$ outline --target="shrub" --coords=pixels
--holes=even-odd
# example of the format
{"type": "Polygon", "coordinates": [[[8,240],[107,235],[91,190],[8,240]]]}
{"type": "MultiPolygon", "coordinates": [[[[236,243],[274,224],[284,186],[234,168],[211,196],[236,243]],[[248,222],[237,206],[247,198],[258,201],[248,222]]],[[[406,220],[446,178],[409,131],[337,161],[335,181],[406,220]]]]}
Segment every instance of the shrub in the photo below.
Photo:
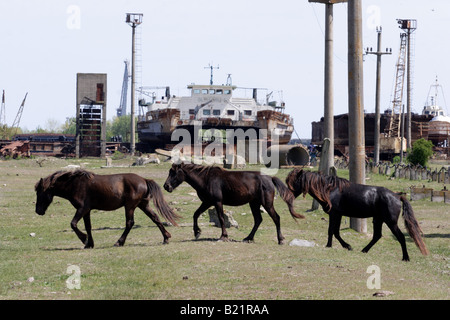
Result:
{"type": "Polygon", "coordinates": [[[433,146],[432,142],[422,138],[414,142],[412,149],[408,154],[407,160],[411,163],[415,165],[419,164],[424,167],[426,166],[430,157],[432,156],[433,152],[432,150],[433,146]]]}

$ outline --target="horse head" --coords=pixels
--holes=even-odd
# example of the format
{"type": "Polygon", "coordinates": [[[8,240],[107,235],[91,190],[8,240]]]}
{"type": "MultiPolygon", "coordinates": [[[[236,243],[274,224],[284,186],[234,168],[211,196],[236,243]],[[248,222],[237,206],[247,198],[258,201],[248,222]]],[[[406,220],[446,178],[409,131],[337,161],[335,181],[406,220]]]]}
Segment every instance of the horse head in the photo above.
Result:
{"type": "Polygon", "coordinates": [[[295,169],[290,172],[286,178],[286,184],[291,192],[294,194],[295,198],[297,198],[300,194],[304,193],[304,194],[308,191],[304,189],[306,188],[305,187],[301,178],[302,178],[304,172],[303,169],[295,169]]]}
{"type": "Polygon", "coordinates": [[[36,182],[35,189],[37,196],[36,207],[35,212],[40,215],[44,215],[47,209],[51,203],[53,199],[53,195],[49,188],[45,186],[44,180],[41,178],[37,184],[36,182]]]}
{"type": "Polygon", "coordinates": [[[164,184],[164,188],[166,191],[171,192],[182,183],[185,179],[185,174],[183,170],[183,164],[176,164],[174,163],[169,171],[169,174],[164,184]]]}

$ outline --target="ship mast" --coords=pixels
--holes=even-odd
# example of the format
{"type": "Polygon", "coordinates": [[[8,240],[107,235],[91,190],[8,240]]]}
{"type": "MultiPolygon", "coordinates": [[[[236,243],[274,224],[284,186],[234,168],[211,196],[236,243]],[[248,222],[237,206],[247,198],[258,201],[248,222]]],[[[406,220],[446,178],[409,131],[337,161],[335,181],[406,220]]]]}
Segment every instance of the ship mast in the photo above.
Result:
{"type": "Polygon", "coordinates": [[[203,68],[212,70],[209,72],[211,72],[210,75],[210,85],[213,85],[213,69],[219,69],[219,65],[216,67],[214,67],[210,64],[206,67],[203,68]]]}

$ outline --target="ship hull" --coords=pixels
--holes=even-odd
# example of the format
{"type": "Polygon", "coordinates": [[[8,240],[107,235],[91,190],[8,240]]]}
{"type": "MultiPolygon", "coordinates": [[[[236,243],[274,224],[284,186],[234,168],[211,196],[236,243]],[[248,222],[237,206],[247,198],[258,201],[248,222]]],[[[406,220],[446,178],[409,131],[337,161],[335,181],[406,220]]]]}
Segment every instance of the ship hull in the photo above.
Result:
{"type": "Polygon", "coordinates": [[[200,142],[195,140],[200,135],[199,130],[215,129],[224,131],[223,136],[224,138],[227,130],[242,130],[247,139],[267,139],[271,143],[283,145],[289,143],[293,132],[293,126],[286,121],[288,116],[278,112],[260,113],[256,121],[231,121],[230,119],[210,118],[201,121],[195,120],[181,120],[175,116],[176,119],[166,119],[159,117],[155,120],[145,121],[138,122],[138,136],[140,141],[146,143],[155,148],[163,148],[170,149],[181,140],[172,141],[172,134],[177,129],[183,129],[188,131],[191,138],[191,143],[200,142]]]}

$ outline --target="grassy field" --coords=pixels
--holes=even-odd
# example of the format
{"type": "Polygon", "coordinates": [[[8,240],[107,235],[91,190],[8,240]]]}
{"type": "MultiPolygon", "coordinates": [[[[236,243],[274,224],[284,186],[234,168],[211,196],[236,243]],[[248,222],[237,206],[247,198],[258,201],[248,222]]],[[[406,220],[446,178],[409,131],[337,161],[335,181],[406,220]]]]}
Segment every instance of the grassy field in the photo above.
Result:
{"type": "MultiPolygon", "coordinates": [[[[80,165],[98,174],[132,172],[154,180],[162,186],[167,176],[170,163],[152,164],[141,167],[132,167],[132,158],[113,162],[124,167],[102,168],[104,160],[92,159],[69,160],[49,159],[40,165],[32,159],[0,161],[0,299],[250,299],[254,300],[331,299],[449,299],[450,226],[448,222],[450,205],[422,200],[411,203],[425,235],[425,240],[430,252],[430,256],[422,256],[410,238],[406,236],[411,262],[401,262],[401,247],[384,224],[383,237],[366,255],[360,252],[371,239],[372,221],[368,220],[368,234],[359,234],[350,229],[348,219],[342,219],[341,236],[354,247],[354,251],[347,251],[334,239],[332,248],[325,248],[329,217],[321,210],[306,212],[311,207],[312,199],[299,197],[295,203],[296,211],[306,215],[307,219],[296,222],[292,219],[284,202],[278,196],[274,205],[281,218],[281,227],[287,243],[282,246],[277,245],[275,225],[267,214],[263,215],[264,220],[256,234],[254,243],[241,243],[251,230],[253,221],[249,206],[229,208],[240,227],[229,229],[230,242],[219,242],[220,229],[209,224],[209,217],[203,214],[199,220],[203,232],[199,240],[194,240],[191,216],[200,203],[193,189],[184,182],[172,193],[163,192],[166,199],[182,218],[179,227],[166,227],[172,235],[169,245],[162,245],[163,238],[157,227],[137,208],[135,218],[135,224],[124,247],[112,247],[123,232],[125,221],[123,208],[112,212],[96,211],[91,215],[95,248],[86,250],[70,228],[70,223],[75,211],[68,201],[56,197],[44,216],[39,216],[34,212],[35,200],[34,184],[41,178],[68,165],[80,165]],[[373,265],[380,268],[381,289],[368,288],[368,268],[373,265]],[[315,242],[316,247],[299,247],[287,245],[294,239],[302,239],[315,242]],[[80,276],[79,289],[67,285],[66,281],[80,276]],[[380,291],[390,291],[391,295],[381,298],[372,295],[380,291]]],[[[381,175],[368,175],[367,184],[382,185],[396,191],[407,191],[414,182],[407,180],[391,180],[381,175]]],[[[439,183],[418,182],[437,189],[443,188],[439,183]]],[[[277,176],[284,180],[290,170],[279,170],[277,176]]],[[[348,177],[348,171],[338,171],[339,176],[348,177]]],[[[399,227],[406,233],[402,220],[399,227]]],[[[83,231],[84,225],[80,220],[79,226],[83,231]]]]}

